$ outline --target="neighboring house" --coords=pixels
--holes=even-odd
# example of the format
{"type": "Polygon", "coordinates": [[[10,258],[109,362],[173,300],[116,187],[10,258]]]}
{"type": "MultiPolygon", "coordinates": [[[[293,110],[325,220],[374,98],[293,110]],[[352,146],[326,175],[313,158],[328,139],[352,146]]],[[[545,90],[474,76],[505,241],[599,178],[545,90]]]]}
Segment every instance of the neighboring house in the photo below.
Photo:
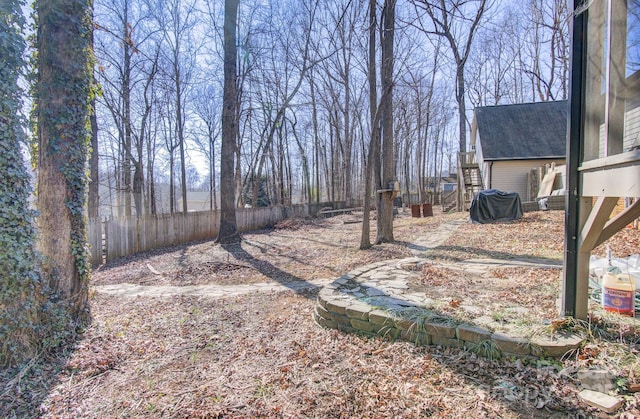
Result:
{"type": "Polygon", "coordinates": [[[445,176],[445,175],[435,178],[433,176],[425,177],[423,179],[423,184],[426,190],[432,192],[438,189],[442,192],[449,192],[454,190],[457,185],[457,174],[450,174],[445,176]],[[450,186],[453,185],[453,188],[450,186]]]}
{"type": "Polygon", "coordinates": [[[445,193],[450,193],[455,191],[457,187],[457,183],[453,183],[449,182],[451,183],[442,183],[441,186],[441,192],[447,194],[445,193]]]}
{"type": "MultiPolygon", "coordinates": [[[[210,211],[210,191],[187,191],[187,209],[189,212],[200,211],[210,211]]],[[[182,212],[182,199],[181,195],[176,196],[177,200],[175,208],[175,212],[182,212]]]]}
{"type": "Polygon", "coordinates": [[[531,103],[480,107],[475,109],[471,137],[471,144],[476,153],[476,160],[480,167],[483,189],[496,189],[506,192],[518,192],[522,201],[531,201],[537,197],[531,192],[529,176],[531,170],[553,163],[557,166],[564,165],[566,158],[567,115],[568,106],[567,101],[531,103]]]}
{"type": "Polygon", "coordinates": [[[423,203],[430,203],[437,204],[441,203],[447,193],[449,194],[454,191],[457,185],[457,174],[449,174],[437,177],[430,176],[422,178],[422,183],[424,188],[422,202],[421,201],[419,192],[411,192],[409,196],[405,193],[402,194],[402,202],[407,205],[423,203]]]}

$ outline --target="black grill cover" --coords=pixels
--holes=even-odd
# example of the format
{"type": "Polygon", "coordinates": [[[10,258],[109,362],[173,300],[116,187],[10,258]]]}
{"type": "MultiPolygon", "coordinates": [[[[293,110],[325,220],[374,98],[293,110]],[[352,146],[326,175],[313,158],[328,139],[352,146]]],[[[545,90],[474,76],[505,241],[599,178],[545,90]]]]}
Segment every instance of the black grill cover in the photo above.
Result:
{"type": "Polygon", "coordinates": [[[504,192],[493,189],[478,192],[472,202],[470,208],[470,217],[473,222],[482,224],[496,222],[520,219],[523,215],[519,194],[514,192],[504,192]]]}

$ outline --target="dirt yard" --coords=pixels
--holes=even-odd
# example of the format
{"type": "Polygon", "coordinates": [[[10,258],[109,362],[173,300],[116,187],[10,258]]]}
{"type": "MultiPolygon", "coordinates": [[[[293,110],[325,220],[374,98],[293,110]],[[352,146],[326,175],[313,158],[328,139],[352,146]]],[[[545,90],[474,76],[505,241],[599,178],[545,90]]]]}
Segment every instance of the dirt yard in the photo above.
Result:
{"type": "MultiPolygon", "coordinates": [[[[414,219],[402,213],[393,224],[396,243],[378,245],[367,251],[358,250],[361,224],[344,223],[346,216],[322,220],[289,220],[272,229],[244,234],[242,246],[223,247],[208,241],[141,254],[99,267],[93,274],[94,287],[122,284],[187,286],[192,285],[219,285],[231,290],[236,284],[284,284],[284,291],[257,291],[217,296],[130,297],[91,292],[92,324],[69,346],[36,360],[21,372],[4,370],[0,375],[0,417],[233,417],[303,418],[472,417],[528,418],[608,417],[577,400],[579,369],[607,369],[614,377],[614,391],[622,399],[625,418],[639,415],[637,386],[640,373],[638,357],[638,333],[633,322],[606,315],[594,315],[588,325],[552,319],[559,288],[559,269],[510,268],[491,275],[518,287],[498,287],[496,283],[466,283],[464,278],[453,277],[437,264],[472,259],[525,259],[558,262],[562,259],[563,212],[527,213],[521,221],[489,225],[463,224],[449,240],[426,253],[434,263],[423,268],[421,279],[413,285],[438,293],[455,293],[459,299],[475,299],[480,305],[497,300],[528,306],[534,319],[549,318],[549,327],[588,330],[586,345],[563,360],[482,359],[462,350],[437,347],[416,347],[408,343],[349,335],[319,327],[312,319],[318,280],[331,280],[352,269],[376,261],[409,257],[412,244],[441,224],[465,216],[460,214],[414,219]],[[308,281],[304,290],[289,285],[308,281]]],[[[629,229],[620,233],[609,242],[615,255],[622,256],[640,252],[640,233],[629,229]]]]}

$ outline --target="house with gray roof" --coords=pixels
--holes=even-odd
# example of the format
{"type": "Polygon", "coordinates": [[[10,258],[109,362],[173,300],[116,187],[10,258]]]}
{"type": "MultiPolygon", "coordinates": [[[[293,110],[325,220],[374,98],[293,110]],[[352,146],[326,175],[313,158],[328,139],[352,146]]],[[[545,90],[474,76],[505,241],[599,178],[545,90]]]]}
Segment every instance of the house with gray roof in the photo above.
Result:
{"type": "MultiPolygon", "coordinates": [[[[471,135],[471,145],[475,152],[481,175],[483,189],[496,189],[506,192],[518,192],[522,201],[535,200],[537,191],[532,190],[530,178],[531,170],[549,165],[563,166],[566,161],[567,114],[568,106],[567,101],[543,102],[479,107],[475,109],[471,135]]],[[[563,174],[556,180],[557,186],[553,189],[562,188],[564,170],[559,171],[563,174]]]]}

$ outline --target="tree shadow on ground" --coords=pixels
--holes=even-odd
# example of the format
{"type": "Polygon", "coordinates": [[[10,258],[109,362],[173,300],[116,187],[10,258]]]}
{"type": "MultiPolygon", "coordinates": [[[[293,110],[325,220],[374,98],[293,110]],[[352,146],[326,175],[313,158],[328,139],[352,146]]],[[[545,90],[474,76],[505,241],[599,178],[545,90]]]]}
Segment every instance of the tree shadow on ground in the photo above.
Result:
{"type": "Polygon", "coordinates": [[[182,254],[186,254],[190,247],[208,243],[209,243],[213,240],[209,238],[180,244],[172,245],[155,249],[151,249],[124,256],[117,257],[99,265],[92,267],[94,271],[107,269],[125,266],[130,263],[144,259],[149,259],[156,256],[160,256],[180,251],[182,254]]]}
{"type": "MultiPolygon", "coordinates": [[[[296,255],[295,252],[287,252],[283,254],[279,254],[279,256],[295,262],[299,264],[309,266],[313,266],[317,268],[326,270],[330,271],[333,275],[340,276],[340,271],[333,266],[324,265],[319,263],[311,263],[303,258],[296,255]]],[[[276,251],[280,248],[276,245],[271,244],[254,240],[250,240],[244,239],[243,242],[244,245],[252,247],[258,250],[262,254],[268,254],[271,252],[276,251]]]]}
{"type": "Polygon", "coordinates": [[[433,247],[428,247],[423,245],[419,245],[414,243],[412,243],[405,241],[395,240],[393,243],[401,245],[408,248],[408,249],[416,251],[425,252],[429,250],[433,249],[433,247]]]}
{"type": "Polygon", "coordinates": [[[76,349],[77,345],[84,337],[80,334],[64,342],[62,346],[52,351],[42,353],[23,364],[11,368],[7,367],[0,370],[0,417],[8,418],[21,417],[40,417],[42,405],[50,394],[51,390],[60,384],[60,374],[76,349]]]}
{"type": "Polygon", "coordinates": [[[319,291],[320,287],[297,276],[285,271],[266,261],[258,259],[249,253],[242,247],[242,243],[232,243],[230,244],[221,244],[221,247],[237,260],[249,265],[265,276],[272,280],[281,284],[296,293],[307,298],[315,298],[315,293],[319,291]]]}
{"type": "Polygon", "coordinates": [[[479,259],[483,258],[510,261],[514,260],[541,263],[554,265],[563,263],[561,259],[556,259],[552,258],[531,256],[525,253],[521,254],[489,250],[480,248],[459,246],[443,245],[428,249],[425,255],[428,259],[444,260],[454,262],[460,262],[471,259],[479,259]]]}
{"type": "MultiPolygon", "coordinates": [[[[330,247],[350,249],[354,247],[349,243],[345,243],[333,242],[326,240],[320,240],[311,238],[308,234],[303,240],[316,243],[330,247]]],[[[299,237],[286,235],[284,234],[279,235],[284,238],[299,239],[299,237]]]]}

